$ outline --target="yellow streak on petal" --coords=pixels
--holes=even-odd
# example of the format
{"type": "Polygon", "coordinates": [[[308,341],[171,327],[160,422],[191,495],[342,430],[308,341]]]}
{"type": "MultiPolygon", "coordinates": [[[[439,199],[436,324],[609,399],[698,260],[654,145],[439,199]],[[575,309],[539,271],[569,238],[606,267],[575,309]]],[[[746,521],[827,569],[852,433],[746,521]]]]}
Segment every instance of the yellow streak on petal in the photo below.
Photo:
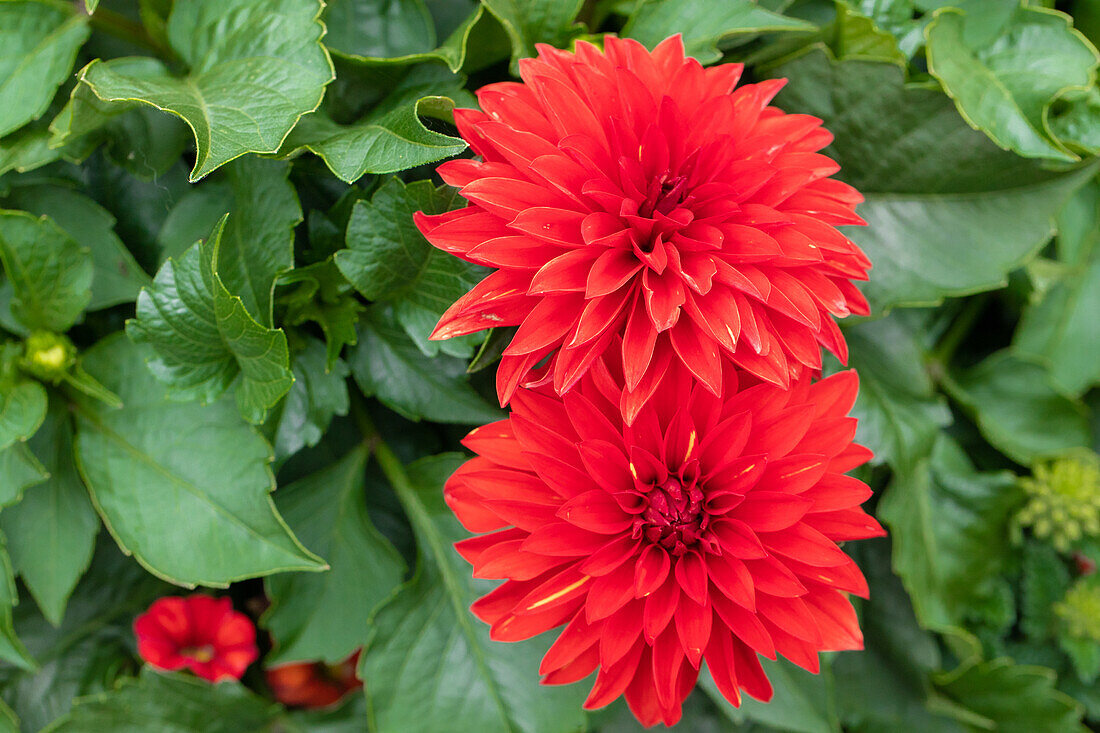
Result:
{"type": "Polygon", "coordinates": [[[691,430],[689,434],[689,439],[686,454],[690,456],[695,446],[697,435],[695,430],[691,430]]]}
{"type": "Polygon", "coordinates": [[[630,471],[635,480],[639,479],[638,478],[638,474],[634,465],[631,461],[628,465],[630,471]]]}
{"type": "Polygon", "coordinates": [[[525,611],[531,611],[548,604],[558,599],[576,589],[585,583],[591,580],[591,576],[584,575],[578,580],[566,587],[526,607],[525,611]]]}

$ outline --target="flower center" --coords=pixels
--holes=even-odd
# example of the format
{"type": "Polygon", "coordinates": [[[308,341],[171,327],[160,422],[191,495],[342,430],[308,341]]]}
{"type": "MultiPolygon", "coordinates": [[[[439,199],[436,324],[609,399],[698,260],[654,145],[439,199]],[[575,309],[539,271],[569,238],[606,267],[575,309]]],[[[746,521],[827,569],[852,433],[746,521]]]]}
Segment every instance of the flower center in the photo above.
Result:
{"type": "Polygon", "coordinates": [[[645,200],[640,204],[638,212],[640,216],[651,218],[656,213],[667,215],[686,199],[687,178],[683,176],[674,176],[667,172],[650,182],[645,200]]]}
{"type": "Polygon", "coordinates": [[[190,658],[198,662],[203,663],[210,662],[214,657],[215,650],[213,646],[209,644],[193,647],[186,647],[180,650],[180,654],[185,657],[190,658]]]}
{"type": "Polygon", "coordinates": [[[649,504],[636,521],[633,536],[643,536],[651,542],[662,545],[674,555],[680,555],[697,542],[709,523],[709,517],[703,510],[704,494],[694,482],[687,486],[675,477],[671,477],[659,485],[655,485],[646,495],[649,504]]]}

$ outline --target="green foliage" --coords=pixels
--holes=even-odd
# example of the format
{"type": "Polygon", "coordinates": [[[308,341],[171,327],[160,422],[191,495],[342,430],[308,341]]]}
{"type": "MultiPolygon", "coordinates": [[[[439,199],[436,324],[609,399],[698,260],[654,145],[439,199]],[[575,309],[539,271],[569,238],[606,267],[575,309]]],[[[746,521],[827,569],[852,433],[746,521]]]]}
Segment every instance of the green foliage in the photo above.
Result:
{"type": "Polygon", "coordinates": [[[477,87],[512,80],[539,43],[563,48],[613,32],[651,47],[677,32],[700,63],[745,62],[745,79],[788,78],[776,106],[820,118],[835,137],[825,152],[842,165],[838,177],[867,196],[857,210],[869,226],[843,229],[871,258],[870,317],[841,322],[859,383],[857,440],[876,454],[859,475],[876,490],[867,507],[889,528],[890,538],[845,546],[866,573],[872,598],[857,602],[866,650],[824,655],[821,675],[765,659],[775,699],[729,707],[704,672],[680,728],[701,733],[1067,731],[1100,726],[1100,642],[1095,625],[1099,552],[1091,474],[1071,469],[1097,449],[1100,424],[1100,88],[1096,85],[1100,13],[1090,1],[907,0],[88,0],[0,1],[0,731],[426,731],[635,733],[639,728],[624,703],[584,713],[585,685],[542,687],[536,671],[551,638],[498,644],[468,610],[493,584],[473,578],[450,544],[465,535],[442,500],[465,426],[499,420],[491,376],[509,330],[439,342],[429,339],[439,316],[488,271],[430,246],[413,223],[413,212],[447,213],[463,201],[431,173],[438,160],[473,154],[455,130],[453,109],[477,106],[477,87]],[[258,624],[263,659],[238,682],[209,685],[185,674],[141,669],[131,624],[153,599],[199,585],[230,598],[258,624]],[[261,670],[289,662],[342,661],[359,648],[364,690],[321,712],[277,705],[261,670]]]}

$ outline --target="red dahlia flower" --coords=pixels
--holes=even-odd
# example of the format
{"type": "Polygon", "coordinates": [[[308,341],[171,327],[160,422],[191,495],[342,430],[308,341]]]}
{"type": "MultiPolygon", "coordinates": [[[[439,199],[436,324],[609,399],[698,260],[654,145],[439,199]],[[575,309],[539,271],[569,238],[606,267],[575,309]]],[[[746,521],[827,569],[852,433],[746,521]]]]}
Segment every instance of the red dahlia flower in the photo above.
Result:
{"type": "Polygon", "coordinates": [[[477,92],[482,110],[455,110],[457,128],[481,160],[455,160],[440,165],[438,173],[470,202],[466,208],[436,216],[417,215],[416,224],[433,245],[470,261],[498,269],[445,312],[432,338],[446,338],[495,326],[519,326],[498,368],[497,391],[503,405],[538,362],[557,349],[549,375],[559,395],[567,391],[621,332],[628,423],[674,359],[683,362],[714,394],[721,389],[721,354],[760,379],[781,385],[821,366],[820,344],[845,361],[846,343],[831,316],[868,313],[867,303],[850,280],[866,278],[869,259],[834,226],[865,223],[853,211],[862,198],[852,187],[830,178],[840,167],[817,152],[833,139],[816,117],[784,113],[768,105],[785,81],[771,80],[734,89],[743,68],[739,63],[707,68],[685,56],[678,35],[647,51],[638,42],[607,37],[604,52],[580,41],[575,54],[540,45],[538,58],[520,61],[522,83],[492,83],[477,92]]]}
{"type": "Polygon", "coordinates": [[[247,667],[258,658],[254,626],[247,616],[233,610],[230,599],[197,594],[187,597],[164,597],[155,601],[146,612],[138,616],[134,624],[139,656],[155,668],[172,671],[188,668],[198,676],[212,682],[230,678],[239,679],[247,667]]]}
{"type": "Polygon", "coordinates": [[[788,392],[730,367],[724,373],[723,398],[717,398],[684,372],[671,373],[630,427],[618,411],[620,378],[605,358],[564,398],[545,387],[516,391],[511,418],[471,431],[464,444],[478,455],[457,470],[445,486],[446,500],[468,531],[484,533],[455,545],[478,577],[508,579],[471,607],[498,641],[515,641],[566,625],[539,667],[545,684],[572,683],[600,669],[585,708],[598,708],[623,695],[642,724],[675,723],[705,659],[718,688],[734,706],[740,703],[740,689],[765,701],[772,691],[756,655],[782,655],[812,672],[818,672],[818,651],[862,648],[862,637],[847,592],[867,597],[867,585],[856,564],[836,545],[840,541],[880,536],[884,530],[858,506],[871,495],[868,486],[844,473],[870,459],[870,451],[852,442],[856,420],[847,416],[859,386],[854,371],[815,382],[797,378],[788,392]]]}
{"type": "Polygon", "coordinates": [[[286,705],[310,708],[326,707],[337,703],[349,692],[363,686],[356,674],[356,670],[360,652],[356,651],[353,655],[338,663],[331,665],[319,662],[291,663],[270,668],[265,671],[266,680],[276,700],[286,705]]]}

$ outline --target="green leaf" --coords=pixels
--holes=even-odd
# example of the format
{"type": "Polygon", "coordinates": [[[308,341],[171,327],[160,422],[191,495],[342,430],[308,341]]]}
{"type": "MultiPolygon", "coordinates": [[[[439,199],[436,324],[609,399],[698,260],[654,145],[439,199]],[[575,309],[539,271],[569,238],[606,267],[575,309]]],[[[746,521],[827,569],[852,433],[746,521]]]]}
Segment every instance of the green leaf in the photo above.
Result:
{"type": "Polygon", "coordinates": [[[360,121],[350,125],[338,124],[320,110],[303,118],[289,136],[283,149],[286,155],[307,150],[321,157],[335,176],[350,184],[366,174],[392,173],[433,162],[461,153],[467,146],[462,139],[428,130],[419,119],[420,115],[449,117],[455,103],[453,98],[463,94],[461,86],[464,80],[437,66],[422,66],[410,73],[388,96],[360,121]]]}
{"type": "Polygon", "coordinates": [[[90,250],[93,263],[92,296],[87,308],[92,311],[134,301],[142,287],[151,284],[151,280],[114,232],[115,218],[98,204],[86,197],[69,189],[47,185],[19,186],[8,198],[12,205],[36,215],[49,217],[74,241],[90,250]]]}
{"type": "Polygon", "coordinates": [[[412,215],[419,210],[431,215],[442,213],[452,208],[456,198],[456,190],[446,187],[435,188],[430,181],[417,181],[407,186],[395,177],[382,185],[369,202],[361,201],[356,204],[348,224],[346,238],[348,249],[337,252],[334,259],[341,272],[366,298],[393,303],[397,320],[426,356],[434,356],[441,350],[455,356],[470,357],[476,339],[465,339],[456,344],[430,342],[428,337],[442,313],[483,278],[486,270],[431,246],[413,224],[412,215]]]}
{"type": "Polygon", "coordinates": [[[1046,125],[1052,135],[1063,145],[1073,152],[1094,155],[1100,152],[1100,90],[1094,85],[1085,90],[1071,89],[1062,94],[1050,107],[1046,121],[1046,125]]]}
{"type": "Polygon", "coordinates": [[[304,447],[317,445],[334,416],[347,414],[349,402],[346,378],[351,371],[343,360],[338,359],[328,368],[325,347],[318,340],[310,338],[304,349],[293,356],[292,367],[295,383],[272,415],[273,443],[277,462],[296,453],[304,447]]]}
{"type": "Polygon", "coordinates": [[[878,506],[877,516],[888,524],[893,538],[894,567],[909,592],[919,619],[926,628],[943,628],[960,622],[968,604],[982,592],[985,579],[999,572],[1008,557],[1008,517],[1020,500],[1013,475],[1007,472],[983,473],[975,471],[965,453],[947,435],[940,435],[930,458],[921,459],[912,469],[897,473],[878,506]]]}
{"type": "Polygon", "coordinates": [[[838,59],[863,59],[888,62],[896,64],[903,69],[907,66],[907,58],[899,49],[897,39],[890,33],[879,28],[872,18],[859,12],[845,0],[837,0],[837,16],[829,30],[828,45],[838,59]]]}
{"type": "Polygon", "coordinates": [[[324,21],[328,30],[324,44],[331,50],[344,55],[387,59],[426,54],[435,48],[436,38],[432,18],[422,0],[334,0],[325,4],[324,21]]]}
{"type": "Polygon", "coordinates": [[[1080,404],[1064,396],[1051,387],[1048,373],[1041,366],[1019,359],[1006,350],[992,355],[976,366],[945,382],[953,397],[961,402],[973,416],[982,434],[993,446],[1018,463],[1028,466],[1040,459],[1064,454],[1077,447],[1090,445],[1090,433],[1085,410],[1080,404]]]}
{"type": "Polygon", "coordinates": [[[324,564],[298,542],[275,510],[270,494],[274,487],[270,448],[254,429],[242,423],[233,407],[224,400],[204,406],[167,401],[143,361],[139,349],[121,336],[102,341],[85,354],[85,368],[97,379],[120,396],[126,406],[116,410],[86,398],[78,399],[77,462],[96,506],[118,544],[158,577],[184,585],[224,586],[233,581],[282,571],[324,569],[324,564]]]}
{"type": "Polygon", "coordinates": [[[751,0],[724,0],[718,3],[707,0],[640,0],[623,29],[622,36],[633,38],[651,48],[670,35],[682,32],[686,53],[705,64],[713,63],[721,57],[719,46],[725,38],[742,34],[752,34],[770,31],[814,31],[816,26],[802,20],[784,16],[761,7],[751,0]]]}
{"type": "Polygon", "coordinates": [[[1053,670],[1037,666],[1015,665],[1010,659],[1002,658],[968,666],[964,665],[961,669],[937,676],[937,686],[941,692],[961,705],[986,719],[987,723],[983,728],[1001,733],[1068,733],[1080,730],[1081,706],[1071,698],[1055,689],[1056,676],[1053,670]]]}
{"type": "Polygon", "coordinates": [[[50,475],[44,482],[26,490],[21,501],[0,511],[0,526],[7,538],[8,549],[14,569],[20,576],[46,618],[54,625],[60,623],[69,597],[90,562],[100,524],[74,462],[72,421],[66,403],[55,398],[50,404],[46,420],[28,444],[50,475]]]}
{"type": "Polygon", "coordinates": [[[500,419],[503,414],[477,394],[469,384],[464,360],[440,354],[428,360],[396,323],[392,307],[375,305],[369,309],[360,324],[359,344],[350,352],[349,360],[353,375],[363,394],[376,396],[383,404],[411,420],[425,419],[437,422],[465,424],[482,424],[500,419]]]}
{"type": "Polygon", "coordinates": [[[1031,257],[1053,234],[1052,218],[1069,196],[1095,172],[1093,166],[1062,174],[1044,171],[1012,154],[1000,151],[981,134],[965,126],[948,98],[934,90],[906,83],[898,65],[858,60],[835,62],[820,47],[768,71],[791,80],[777,101],[788,112],[808,113],[822,118],[837,140],[826,152],[841,164],[844,178],[867,197],[857,211],[869,224],[844,232],[862,247],[874,264],[871,280],[862,288],[876,312],[902,305],[936,305],[949,296],[965,295],[1006,285],[1007,274],[1031,257]]]}
{"type": "MultiPolygon", "coordinates": [[[[14,628],[12,611],[18,600],[12,565],[5,547],[4,537],[0,534],[0,659],[26,671],[30,671],[36,669],[36,663],[18,637],[14,628]]],[[[0,713],[14,715],[0,700],[0,713]]]]}
{"type": "Polygon", "coordinates": [[[240,375],[236,396],[241,413],[252,422],[260,424],[267,409],[277,403],[293,383],[285,334],[281,330],[265,328],[247,310],[240,297],[230,294],[216,268],[226,221],[224,217],[206,241],[192,246],[177,262],[170,260],[161,267],[152,287],[142,290],[137,303],[136,318],[127,322],[127,333],[135,342],[149,344],[158,355],[149,363],[155,374],[169,385],[172,392],[182,396],[210,401],[215,399],[240,375]]]}
{"type": "Polygon", "coordinates": [[[47,110],[55,92],[71,71],[77,52],[88,36],[87,19],[62,3],[45,1],[0,2],[0,46],[5,49],[0,65],[0,137],[41,116],[47,110]]]}
{"type": "Polygon", "coordinates": [[[833,698],[833,680],[829,666],[825,663],[820,674],[814,675],[783,659],[776,661],[761,659],[761,663],[774,691],[772,699],[765,704],[744,694],[740,708],[731,707],[715,686],[709,672],[701,677],[700,684],[730,720],[740,724],[751,721],[794,733],[841,733],[833,698]]]}
{"type": "MultiPolygon", "coordinates": [[[[547,638],[507,644],[490,641],[488,627],[469,614],[469,604],[493,585],[472,580],[470,570],[453,549],[450,543],[467,536],[443,501],[441,485],[464,458],[456,453],[422,459],[408,466],[407,484],[398,489],[415,532],[420,550],[417,573],[374,617],[373,634],[362,655],[360,669],[370,709],[371,729],[383,733],[482,733],[486,731],[508,731],[518,733],[571,733],[585,727],[580,705],[585,693],[581,685],[549,687],[539,685],[537,671],[540,658],[550,644],[547,638]]],[[[397,461],[386,448],[379,452],[379,460],[397,461]]]]}
{"type": "Polygon", "coordinates": [[[1035,541],[1030,541],[1024,546],[1022,566],[1021,597],[1021,629],[1032,640],[1047,640],[1053,636],[1056,619],[1053,606],[1063,598],[1070,585],[1070,576],[1063,562],[1051,546],[1035,541]]]}
{"type": "Polygon", "coordinates": [[[512,71],[517,71],[516,63],[520,58],[535,56],[535,43],[545,43],[555,46],[565,46],[580,29],[572,24],[584,4],[584,0],[481,0],[483,6],[500,22],[512,43],[512,71]]]}
{"type": "Polygon", "coordinates": [[[148,105],[181,117],[195,135],[197,154],[190,180],[198,180],[220,166],[248,152],[275,153],[300,117],[318,107],[325,87],[334,76],[330,60],[319,40],[324,30],[319,18],[323,4],[314,0],[193,0],[174,5],[167,29],[170,44],[191,70],[184,78],[171,75],[166,67],[147,58],[127,58],[93,61],[80,71],[77,79],[101,101],[131,109],[136,103],[148,105]]]}
{"type": "Polygon", "coordinates": [[[94,263],[89,249],[79,244],[51,219],[35,217],[25,212],[0,210],[0,258],[13,288],[12,312],[23,327],[63,333],[79,320],[91,297],[94,263]]]}
{"type": "Polygon", "coordinates": [[[942,397],[938,397],[924,366],[924,354],[912,331],[897,315],[845,328],[844,332],[849,348],[849,366],[857,370],[860,380],[860,390],[851,415],[859,419],[856,440],[874,451],[876,461],[886,461],[899,472],[906,472],[919,460],[930,455],[940,430],[951,423],[951,414],[942,397]]]}
{"type": "Polygon", "coordinates": [[[1086,88],[1094,82],[1094,71],[1100,60],[1096,50],[1080,33],[1073,30],[1070,16],[1046,8],[1020,7],[1016,0],[995,0],[999,6],[1016,6],[1014,14],[995,36],[981,24],[982,16],[952,9],[939,11],[926,30],[928,68],[954,100],[961,115],[971,126],[984,132],[998,145],[1026,157],[1048,158],[1072,161],[1078,159],[1051,137],[1044,118],[1052,101],[1070,87],[1086,88]]]}
{"type": "Polygon", "coordinates": [[[356,325],[364,305],[355,297],[354,290],[338,269],[331,257],[324,261],[295,269],[281,279],[280,285],[298,285],[293,291],[280,298],[280,304],[287,308],[282,323],[293,326],[300,325],[308,321],[314,322],[321,327],[326,343],[325,369],[333,369],[345,345],[354,345],[357,341],[356,325]]]}
{"type": "Polygon", "coordinates": [[[0,451],[17,442],[25,441],[35,433],[45,418],[47,409],[47,394],[45,388],[38,382],[25,378],[18,368],[18,363],[22,353],[22,347],[14,341],[0,345],[0,451]]]}
{"type": "Polygon", "coordinates": [[[326,558],[332,570],[318,574],[284,574],[267,579],[264,586],[272,604],[262,621],[275,640],[276,650],[265,657],[266,667],[294,661],[323,660],[332,663],[345,659],[365,642],[371,627],[368,621],[373,610],[390,597],[405,575],[405,563],[390,543],[379,533],[369,518],[364,498],[367,451],[362,445],[326,469],[279,489],[276,504],[301,541],[326,558]]]}
{"type": "Polygon", "coordinates": [[[162,730],[177,733],[238,733],[242,731],[275,731],[280,708],[277,704],[259,697],[237,682],[214,684],[183,674],[161,674],[146,668],[137,679],[124,679],[115,690],[77,700],[71,713],[47,728],[43,733],[144,733],[151,730],[162,730]]]}
{"type": "Polygon", "coordinates": [[[50,474],[24,443],[17,443],[0,451],[0,508],[17,503],[22,497],[24,490],[44,482],[50,474]]]}
{"type": "Polygon", "coordinates": [[[1058,216],[1058,253],[1063,269],[1058,280],[1025,309],[1014,337],[1012,348],[1018,354],[1047,365],[1053,385],[1068,394],[1079,396],[1100,380],[1100,335],[1094,327],[1095,314],[1100,312],[1100,186],[1092,183],[1077,192],[1058,216]]]}
{"type": "Polygon", "coordinates": [[[12,171],[20,173],[30,171],[57,160],[62,152],[49,146],[50,134],[44,129],[33,126],[27,127],[0,139],[0,175],[12,171]]]}

